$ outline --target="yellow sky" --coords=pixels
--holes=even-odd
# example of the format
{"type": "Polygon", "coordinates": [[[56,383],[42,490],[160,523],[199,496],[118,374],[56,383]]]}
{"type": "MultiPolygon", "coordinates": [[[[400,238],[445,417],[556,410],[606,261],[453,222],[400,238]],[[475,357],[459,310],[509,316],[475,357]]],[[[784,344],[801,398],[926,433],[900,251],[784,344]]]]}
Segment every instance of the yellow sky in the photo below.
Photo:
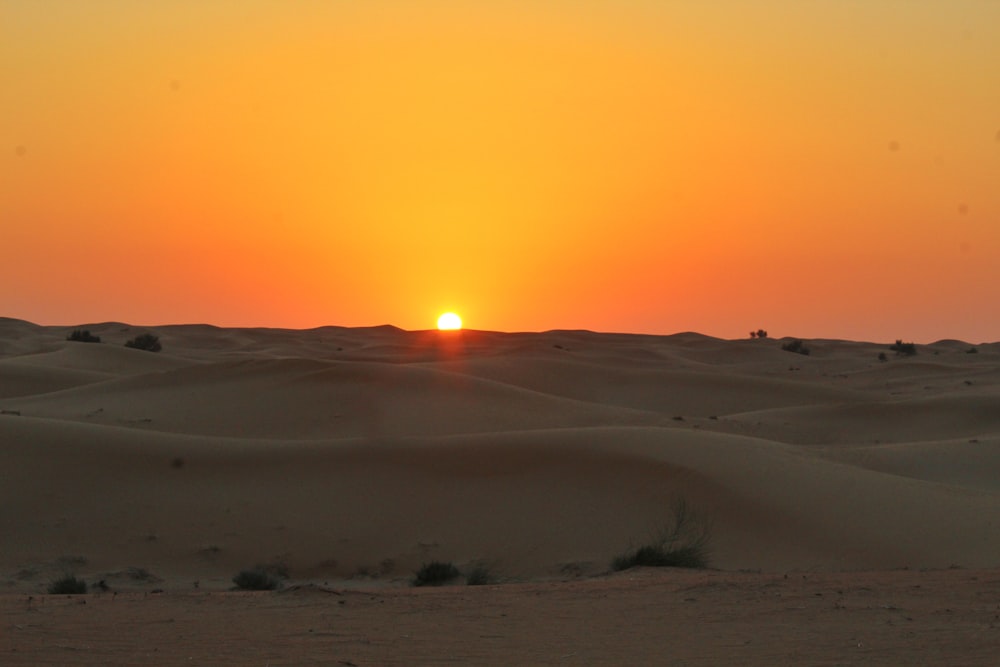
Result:
{"type": "Polygon", "coordinates": [[[430,328],[442,310],[456,310],[470,327],[505,330],[569,328],[666,333],[688,329],[731,338],[761,326],[778,335],[930,340],[943,337],[1000,340],[1000,77],[1000,2],[621,1],[171,2],[0,0],[0,281],[9,287],[0,301],[0,314],[53,324],[119,319],[145,324],[202,321],[223,325],[305,326],[391,323],[407,328],[430,328]]]}

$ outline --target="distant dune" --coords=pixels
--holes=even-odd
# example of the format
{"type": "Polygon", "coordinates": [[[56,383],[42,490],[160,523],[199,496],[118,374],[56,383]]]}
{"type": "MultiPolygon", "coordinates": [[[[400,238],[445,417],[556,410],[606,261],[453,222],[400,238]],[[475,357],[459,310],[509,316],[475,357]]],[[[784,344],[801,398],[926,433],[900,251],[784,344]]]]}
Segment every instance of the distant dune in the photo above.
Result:
{"type": "Polygon", "coordinates": [[[664,526],[675,498],[682,497],[712,521],[711,566],[728,570],[845,570],[998,565],[1000,550],[1000,346],[944,341],[919,348],[917,356],[877,359],[887,344],[808,340],[809,356],[783,351],[779,340],[721,340],[692,333],[658,336],[562,331],[531,333],[404,331],[390,326],[359,329],[332,327],[303,331],[192,326],[133,327],[119,322],[86,326],[102,343],[68,342],[69,327],[48,327],[0,319],[0,463],[10,479],[1,489],[0,530],[14,539],[0,556],[0,576],[14,589],[38,591],[69,562],[79,574],[129,587],[129,567],[151,572],[167,587],[227,587],[233,572],[257,562],[282,561],[296,579],[400,583],[428,559],[486,564],[508,580],[534,580],[604,572],[614,556],[664,526]],[[164,350],[156,354],[124,347],[123,342],[146,330],[159,336],[164,350]]]}

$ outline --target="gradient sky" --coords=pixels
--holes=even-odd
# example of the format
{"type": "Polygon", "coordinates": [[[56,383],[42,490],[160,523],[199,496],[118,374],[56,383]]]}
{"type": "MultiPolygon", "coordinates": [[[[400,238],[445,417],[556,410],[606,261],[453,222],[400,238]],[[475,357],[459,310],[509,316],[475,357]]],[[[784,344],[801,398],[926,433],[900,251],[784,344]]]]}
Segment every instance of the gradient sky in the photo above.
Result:
{"type": "Polygon", "coordinates": [[[409,329],[431,328],[442,310],[461,312],[468,327],[509,331],[568,328],[657,333],[692,330],[732,338],[762,326],[773,335],[874,340],[1000,340],[1000,1],[625,0],[280,2],[257,0],[175,2],[0,0],[0,314],[51,325],[117,320],[140,324],[207,322],[223,326],[397,325],[409,329]]]}

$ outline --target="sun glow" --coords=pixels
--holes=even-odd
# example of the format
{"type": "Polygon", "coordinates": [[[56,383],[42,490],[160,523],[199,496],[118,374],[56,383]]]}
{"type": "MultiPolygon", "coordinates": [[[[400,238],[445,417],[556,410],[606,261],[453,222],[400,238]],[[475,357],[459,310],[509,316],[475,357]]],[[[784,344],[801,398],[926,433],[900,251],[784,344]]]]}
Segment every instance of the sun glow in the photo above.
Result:
{"type": "Polygon", "coordinates": [[[456,314],[451,312],[447,312],[440,315],[437,321],[438,330],[460,330],[462,327],[462,319],[456,314]]]}

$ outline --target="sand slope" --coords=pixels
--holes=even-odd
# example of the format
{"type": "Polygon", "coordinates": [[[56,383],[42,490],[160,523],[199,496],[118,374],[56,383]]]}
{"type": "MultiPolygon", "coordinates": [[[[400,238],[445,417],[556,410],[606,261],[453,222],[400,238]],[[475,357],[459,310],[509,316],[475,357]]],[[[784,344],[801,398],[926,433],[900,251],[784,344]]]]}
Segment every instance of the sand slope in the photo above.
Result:
{"type": "Polygon", "coordinates": [[[885,344],[809,340],[811,356],[787,353],[773,340],[725,341],[689,333],[663,337],[566,331],[531,334],[407,332],[391,327],[297,331],[190,326],[136,327],[117,323],[54,328],[0,319],[0,466],[7,480],[0,490],[0,531],[12,538],[0,555],[0,583],[12,590],[41,591],[52,577],[67,569],[125,590],[159,587],[225,589],[236,570],[259,562],[282,561],[297,580],[403,584],[418,565],[432,558],[487,565],[503,580],[557,579],[606,571],[613,556],[649,537],[669,520],[671,503],[681,496],[711,523],[711,564],[724,570],[836,570],[997,566],[1000,552],[1000,349],[948,340],[920,348],[917,357],[877,359],[885,344]],[[165,349],[158,354],[126,349],[121,343],[146,330],[159,334],[165,349]],[[88,328],[103,338],[101,345],[66,342],[72,328],[88,328]]]}

